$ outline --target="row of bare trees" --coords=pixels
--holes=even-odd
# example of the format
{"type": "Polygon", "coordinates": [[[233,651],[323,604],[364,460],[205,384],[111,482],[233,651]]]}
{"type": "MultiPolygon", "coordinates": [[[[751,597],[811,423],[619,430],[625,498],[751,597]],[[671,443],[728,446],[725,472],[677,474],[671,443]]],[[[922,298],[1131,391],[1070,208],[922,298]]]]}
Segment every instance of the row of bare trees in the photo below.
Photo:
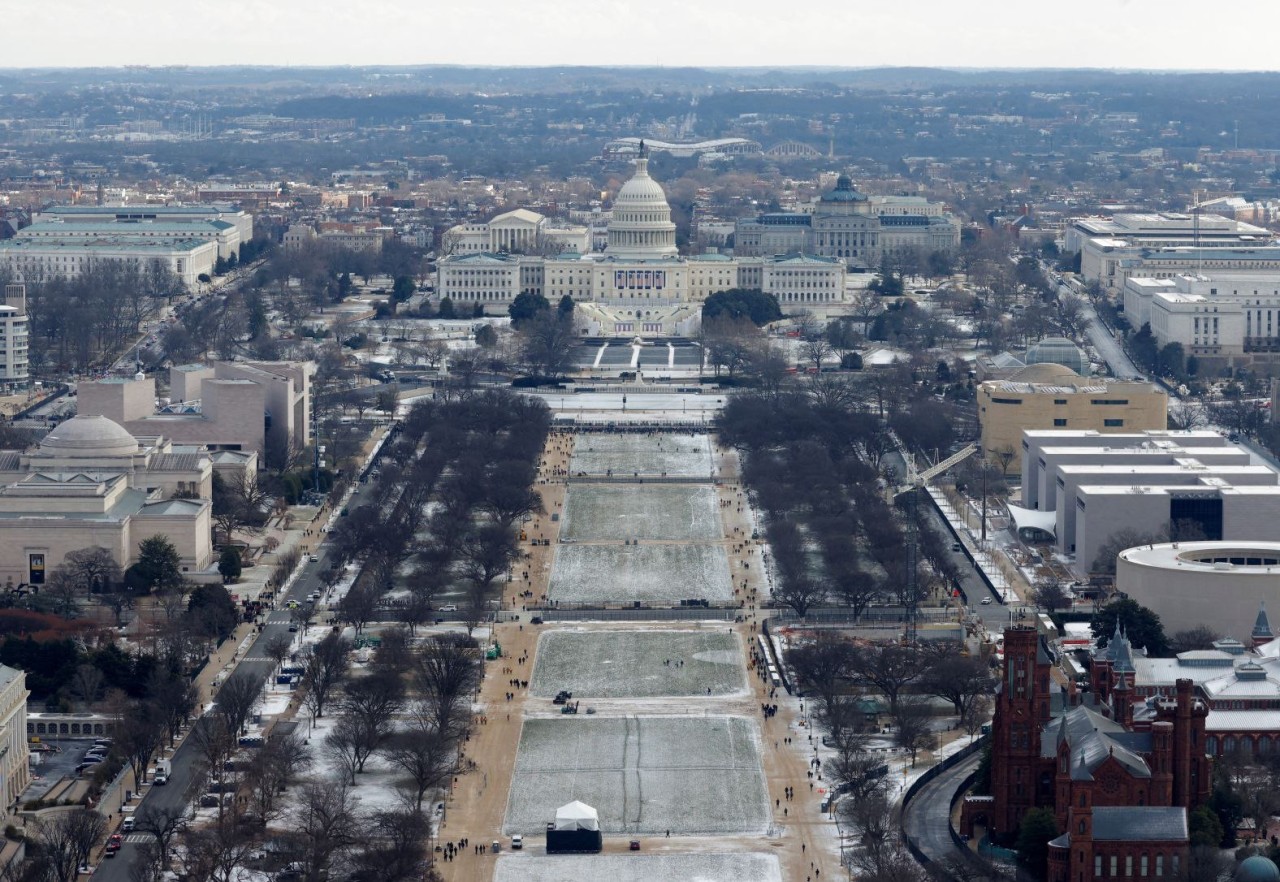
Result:
{"type": "Polygon", "coordinates": [[[549,410],[540,402],[503,390],[489,390],[472,395],[419,404],[410,412],[396,440],[384,455],[370,504],[353,510],[333,537],[335,562],[360,561],[363,572],[339,605],[339,616],[359,628],[383,613],[382,596],[394,584],[402,565],[412,562],[412,570],[406,580],[407,593],[388,610],[412,630],[430,619],[438,595],[459,582],[466,588],[464,608],[470,628],[484,618],[497,581],[519,559],[518,526],[524,518],[542,511],[541,499],[533,488],[538,461],[550,426],[549,410]]]}

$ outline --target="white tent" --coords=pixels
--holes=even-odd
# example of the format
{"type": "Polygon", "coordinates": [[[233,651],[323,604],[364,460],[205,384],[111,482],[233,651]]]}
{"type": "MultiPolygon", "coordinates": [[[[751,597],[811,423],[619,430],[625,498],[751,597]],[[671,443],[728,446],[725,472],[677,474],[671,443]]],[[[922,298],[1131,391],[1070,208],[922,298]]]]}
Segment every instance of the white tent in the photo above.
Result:
{"type": "Polygon", "coordinates": [[[576,800],[556,810],[554,826],[555,830],[578,830],[599,831],[599,823],[597,810],[576,800]]]}
{"type": "Polygon", "coordinates": [[[1032,534],[1039,533],[1046,533],[1052,537],[1056,537],[1056,512],[1044,512],[1011,505],[1007,505],[1009,513],[1020,533],[1027,531],[1032,534]]]}

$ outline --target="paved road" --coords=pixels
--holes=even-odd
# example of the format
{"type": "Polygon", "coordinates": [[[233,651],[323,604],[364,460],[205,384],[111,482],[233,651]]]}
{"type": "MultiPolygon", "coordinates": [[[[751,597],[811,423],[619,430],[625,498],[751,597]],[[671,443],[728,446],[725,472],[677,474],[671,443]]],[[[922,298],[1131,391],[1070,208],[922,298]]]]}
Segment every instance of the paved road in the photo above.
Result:
{"type": "MultiPolygon", "coordinates": [[[[1093,305],[1087,296],[1080,295],[1084,305],[1083,314],[1085,332],[1094,347],[1110,368],[1113,375],[1117,377],[1142,377],[1143,374],[1126,354],[1121,346],[1099,318],[1093,305]]],[[[1076,293],[1065,285],[1059,285],[1059,296],[1076,293]]]]}
{"type": "MultiPolygon", "coordinates": [[[[308,562],[288,592],[280,600],[280,608],[270,614],[267,623],[231,676],[235,678],[249,677],[262,686],[273,671],[274,663],[266,658],[265,645],[278,634],[288,634],[289,612],[283,608],[283,600],[293,599],[301,601],[310,592],[323,590],[320,575],[328,566],[323,546],[317,553],[319,562],[308,562]]],[[[186,804],[188,791],[195,775],[198,757],[189,734],[172,758],[172,770],[167,787],[150,787],[134,814],[141,814],[145,808],[175,808],[186,804]]],[[[101,862],[93,877],[97,882],[132,882],[131,870],[137,858],[135,838],[131,836],[115,859],[101,862]]],[[[354,508],[368,501],[367,496],[372,493],[373,484],[358,486],[347,506],[354,508]]],[[[222,651],[229,652],[235,647],[225,646],[222,651]]],[[[203,725],[203,718],[194,724],[203,725]]]]}
{"type": "Polygon", "coordinates": [[[979,752],[938,776],[920,788],[904,809],[901,822],[904,832],[929,859],[944,866],[963,859],[949,833],[951,800],[964,778],[976,770],[982,760],[979,752]]]}

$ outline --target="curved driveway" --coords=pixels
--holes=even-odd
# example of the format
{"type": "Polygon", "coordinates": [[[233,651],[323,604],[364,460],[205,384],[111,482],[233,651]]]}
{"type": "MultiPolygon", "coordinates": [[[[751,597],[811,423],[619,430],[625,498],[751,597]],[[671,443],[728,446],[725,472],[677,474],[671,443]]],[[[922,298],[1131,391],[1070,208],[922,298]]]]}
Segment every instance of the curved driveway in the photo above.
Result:
{"type": "Polygon", "coordinates": [[[979,752],[920,787],[904,808],[901,822],[904,833],[934,863],[948,866],[963,858],[950,835],[950,810],[952,798],[964,779],[978,768],[983,754],[979,752]]]}

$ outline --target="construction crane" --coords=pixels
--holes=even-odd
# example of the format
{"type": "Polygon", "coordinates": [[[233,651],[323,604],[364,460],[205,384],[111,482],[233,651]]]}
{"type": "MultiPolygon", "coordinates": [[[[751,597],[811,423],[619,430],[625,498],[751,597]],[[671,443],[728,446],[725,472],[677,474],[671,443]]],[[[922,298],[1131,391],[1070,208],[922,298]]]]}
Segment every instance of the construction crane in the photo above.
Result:
{"type": "Polygon", "coordinates": [[[905,546],[906,556],[906,596],[907,600],[905,613],[906,627],[904,639],[911,646],[917,641],[918,567],[919,541],[917,519],[917,491],[926,486],[929,481],[976,453],[978,449],[975,444],[970,444],[950,456],[922,471],[917,471],[913,454],[900,447],[906,473],[906,483],[887,490],[888,500],[891,503],[904,493],[909,494],[907,500],[907,525],[905,546]]]}

